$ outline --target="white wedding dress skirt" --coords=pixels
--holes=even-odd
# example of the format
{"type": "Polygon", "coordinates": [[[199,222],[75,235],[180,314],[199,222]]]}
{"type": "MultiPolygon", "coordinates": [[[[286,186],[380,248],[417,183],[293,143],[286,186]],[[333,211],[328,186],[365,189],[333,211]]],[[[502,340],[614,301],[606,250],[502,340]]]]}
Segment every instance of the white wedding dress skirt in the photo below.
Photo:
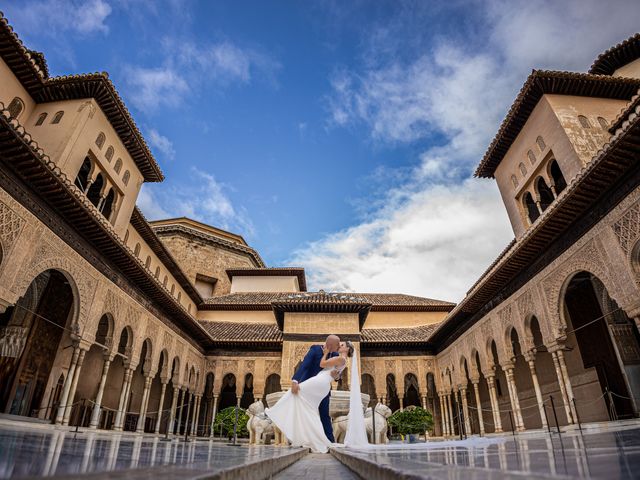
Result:
{"type": "Polygon", "coordinates": [[[294,447],[302,447],[309,448],[315,453],[326,453],[332,444],[325,435],[318,408],[322,400],[329,394],[333,378],[331,374],[332,368],[328,368],[321,371],[315,376],[299,384],[299,394],[292,394],[290,390],[271,408],[264,410],[267,415],[284,434],[294,447]]]}

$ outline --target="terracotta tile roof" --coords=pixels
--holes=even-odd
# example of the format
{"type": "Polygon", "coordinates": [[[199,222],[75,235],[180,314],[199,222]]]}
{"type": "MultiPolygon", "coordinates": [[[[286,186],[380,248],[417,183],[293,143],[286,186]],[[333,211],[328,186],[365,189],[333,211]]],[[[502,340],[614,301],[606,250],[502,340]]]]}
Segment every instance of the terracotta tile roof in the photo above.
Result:
{"type": "Polygon", "coordinates": [[[640,87],[640,79],[636,79],[569,72],[533,70],[515,100],[475,172],[476,177],[493,178],[495,170],[517,137],[535,107],[544,94],[554,94],[630,100],[640,87]]]}
{"type": "Polygon", "coordinates": [[[602,53],[594,62],[589,71],[590,74],[612,75],[614,71],[640,57],[640,32],[636,34],[602,53]]]}
{"type": "Polygon", "coordinates": [[[439,323],[429,325],[413,327],[373,329],[363,329],[361,333],[361,339],[363,343],[418,343],[427,342],[439,324],[439,323]]]}
{"type": "Polygon", "coordinates": [[[282,333],[276,324],[247,323],[229,322],[199,321],[202,327],[210,334],[214,341],[239,343],[237,342],[281,342],[283,338],[282,333]]]}
{"type": "Polygon", "coordinates": [[[294,276],[298,278],[298,284],[301,291],[306,292],[307,288],[305,270],[301,267],[287,267],[253,268],[245,267],[247,268],[234,268],[225,270],[230,281],[235,276],[294,276]]]}
{"type": "Polygon", "coordinates": [[[240,292],[206,299],[202,307],[208,310],[240,310],[244,309],[259,310],[271,310],[273,303],[306,304],[318,303],[349,304],[371,304],[371,311],[448,311],[455,307],[454,303],[422,297],[400,294],[372,293],[343,293],[309,292],[292,293],[282,292],[240,292]]]}

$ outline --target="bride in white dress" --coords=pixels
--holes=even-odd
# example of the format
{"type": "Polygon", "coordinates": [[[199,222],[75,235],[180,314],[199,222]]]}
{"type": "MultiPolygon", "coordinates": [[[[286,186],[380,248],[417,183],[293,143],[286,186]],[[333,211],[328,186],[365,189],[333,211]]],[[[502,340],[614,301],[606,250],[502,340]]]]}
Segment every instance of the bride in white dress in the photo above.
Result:
{"type": "Polygon", "coordinates": [[[289,390],[272,408],[264,410],[267,415],[285,435],[293,446],[309,448],[316,453],[327,453],[329,446],[336,446],[330,442],[325,435],[318,410],[320,402],[330,393],[332,381],[340,375],[346,366],[348,357],[353,357],[352,365],[353,369],[351,387],[350,415],[345,445],[366,442],[366,432],[364,428],[364,418],[360,401],[360,391],[357,370],[357,364],[353,344],[349,341],[341,343],[338,351],[339,355],[332,358],[327,358],[330,352],[323,346],[323,356],[319,364],[323,369],[316,375],[299,384],[299,391],[295,395],[289,390]],[[358,393],[355,408],[353,400],[358,393]],[[357,393],[354,387],[354,382],[357,386],[357,393]],[[354,441],[356,435],[358,440],[354,441]]]}

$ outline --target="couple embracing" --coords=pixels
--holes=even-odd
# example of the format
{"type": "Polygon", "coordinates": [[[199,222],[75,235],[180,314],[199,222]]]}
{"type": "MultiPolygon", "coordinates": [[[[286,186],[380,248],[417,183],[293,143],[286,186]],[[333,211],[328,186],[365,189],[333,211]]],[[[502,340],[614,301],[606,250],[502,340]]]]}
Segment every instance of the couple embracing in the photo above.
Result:
{"type": "Polygon", "coordinates": [[[329,409],[330,392],[332,382],[338,379],[348,364],[348,358],[352,359],[351,366],[350,405],[348,425],[344,445],[350,447],[362,447],[368,444],[360,393],[356,354],[353,344],[349,341],[343,342],[335,335],[328,335],[324,346],[314,345],[310,348],[301,365],[292,378],[292,388],[271,408],[266,410],[266,414],[284,434],[293,446],[310,448],[313,452],[326,453],[331,446],[343,446],[335,443],[329,409]]]}

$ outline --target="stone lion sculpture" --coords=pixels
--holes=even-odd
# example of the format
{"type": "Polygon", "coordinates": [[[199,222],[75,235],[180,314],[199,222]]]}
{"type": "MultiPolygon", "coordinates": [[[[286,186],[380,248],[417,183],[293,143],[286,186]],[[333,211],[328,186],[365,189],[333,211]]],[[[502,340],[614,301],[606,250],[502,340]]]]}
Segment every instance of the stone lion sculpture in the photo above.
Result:
{"type": "Polygon", "coordinates": [[[249,432],[249,444],[265,444],[267,435],[275,435],[274,428],[272,421],[266,416],[264,406],[262,401],[257,401],[250,405],[247,411],[249,415],[249,419],[247,423],[247,428],[249,432]]]}
{"type": "MultiPolygon", "coordinates": [[[[390,408],[383,404],[378,403],[375,408],[376,413],[375,418],[375,430],[376,438],[374,443],[373,434],[373,419],[372,410],[369,406],[365,413],[365,424],[368,438],[371,443],[382,444],[388,443],[387,432],[388,429],[387,420],[392,414],[390,408]]],[[[348,421],[348,415],[336,417],[332,422],[333,431],[336,442],[343,443],[346,433],[348,421]]]]}

